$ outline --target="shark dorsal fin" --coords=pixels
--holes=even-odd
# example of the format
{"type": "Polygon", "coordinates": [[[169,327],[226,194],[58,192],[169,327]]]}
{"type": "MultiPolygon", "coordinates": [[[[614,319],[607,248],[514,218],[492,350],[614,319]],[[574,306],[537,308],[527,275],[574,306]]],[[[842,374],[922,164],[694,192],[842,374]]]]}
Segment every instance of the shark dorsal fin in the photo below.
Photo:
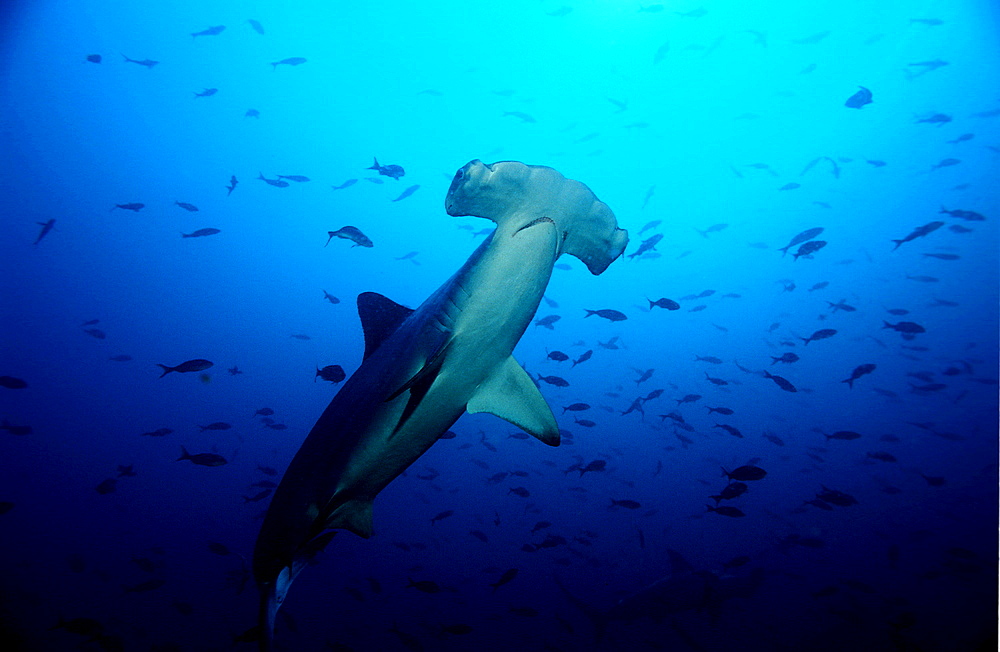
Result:
{"type": "Polygon", "coordinates": [[[382,343],[386,339],[393,334],[407,317],[415,311],[396,303],[384,296],[374,292],[366,292],[358,295],[357,304],[364,334],[365,344],[364,359],[368,358],[382,343]]]}
{"type": "Polygon", "coordinates": [[[558,427],[550,408],[529,375],[511,356],[480,384],[466,408],[469,413],[491,413],[511,423],[549,445],[558,446],[560,439],[558,427]]]}

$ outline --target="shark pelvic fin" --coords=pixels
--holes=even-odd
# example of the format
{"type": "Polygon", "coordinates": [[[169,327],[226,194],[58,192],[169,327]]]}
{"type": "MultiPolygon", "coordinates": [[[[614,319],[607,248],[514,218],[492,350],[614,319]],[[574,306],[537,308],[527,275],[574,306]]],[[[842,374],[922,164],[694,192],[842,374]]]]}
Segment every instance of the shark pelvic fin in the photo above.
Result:
{"type": "Polygon", "coordinates": [[[345,502],[334,510],[326,521],[326,527],[345,529],[363,538],[370,538],[373,531],[373,500],[369,498],[355,498],[345,502]]]}
{"type": "Polygon", "coordinates": [[[491,413],[513,424],[546,444],[554,446],[558,445],[560,438],[557,424],[551,410],[527,372],[521,367],[513,357],[509,357],[479,387],[467,406],[467,411],[471,413],[491,413]]]}
{"type": "Polygon", "coordinates": [[[414,311],[394,302],[386,297],[374,292],[365,292],[357,296],[357,303],[365,340],[365,349],[363,359],[367,359],[382,343],[396,331],[399,327],[414,311]]]}

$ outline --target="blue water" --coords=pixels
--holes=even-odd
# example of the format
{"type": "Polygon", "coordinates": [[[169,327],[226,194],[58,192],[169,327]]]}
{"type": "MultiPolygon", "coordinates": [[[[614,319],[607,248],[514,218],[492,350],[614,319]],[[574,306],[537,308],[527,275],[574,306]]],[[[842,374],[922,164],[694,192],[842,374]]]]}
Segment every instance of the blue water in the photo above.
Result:
{"type": "Polygon", "coordinates": [[[630,233],[629,255],[656,233],[663,239],[647,254],[617,260],[599,277],[568,255],[559,261],[537,316],[559,315],[553,329],[530,325],[514,355],[532,374],[565,378],[569,387],[540,384],[564,431],[563,446],[550,448],[491,415],[469,415],[376,499],[372,539],[341,533],[295,583],[277,620],[276,650],[951,650],[996,649],[998,222],[1000,218],[1000,9],[991,1],[778,3],[519,0],[504,2],[120,2],[13,0],[0,9],[0,172],[3,183],[3,353],[1,390],[0,630],[6,650],[253,650],[258,595],[247,569],[267,501],[260,481],[276,482],[338,386],[314,377],[317,366],[358,367],[364,347],[354,298],[371,290],[415,308],[460,267],[493,223],[447,216],[442,202],[454,171],[472,159],[548,165],[590,187],[630,233]],[[745,516],[707,512],[730,470],[750,463],[768,472],[742,496],[720,502],[745,516]],[[659,580],[696,583],[695,595],[676,608],[631,596],[659,580]],[[780,251],[795,235],[819,226],[824,248],[796,259],[780,251]],[[764,578],[751,592],[728,599],[721,588],[734,579],[764,578]],[[225,458],[220,467],[177,461],[182,448],[225,458]],[[354,225],[375,244],[364,248],[326,233],[354,225]],[[192,358],[215,363],[201,372],[159,374],[192,358]],[[400,180],[367,169],[373,158],[406,169],[400,180]],[[856,499],[846,507],[815,498],[826,486],[856,499]],[[553,350],[594,357],[576,366],[545,357],[553,350]],[[587,308],[620,310],[624,322],[586,316],[587,308]],[[905,336],[883,323],[917,323],[925,332],[905,336]],[[844,105],[863,86],[873,101],[857,109],[844,105]],[[257,177],[306,176],[276,188],[257,177]],[[849,386],[843,381],[865,363],[876,367],[849,386]],[[681,305],[675,312],[648,305],[663,296],[681,305]],[[763,370],[783,377],[799,391],[783,391],[763,370]],[[596,459],[607,462],[603,471],[574,471],[596,459]],[[508,568],[519,571],[510,583],[491,589],[508,568]],[[621,413],[659,388],[640,412],[621,413]],[[820,328],[837,334],[804,344],[820,328]]]}

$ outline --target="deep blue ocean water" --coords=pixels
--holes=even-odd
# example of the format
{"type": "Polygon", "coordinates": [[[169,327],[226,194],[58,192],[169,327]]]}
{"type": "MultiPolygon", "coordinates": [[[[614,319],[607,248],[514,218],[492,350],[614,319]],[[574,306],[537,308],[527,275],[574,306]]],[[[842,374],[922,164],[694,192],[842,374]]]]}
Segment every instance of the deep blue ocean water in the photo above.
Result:
{"type": "Polygon", "coordinates": [[[509,2],[156,2],[12,0],[0,9],[0,175],[3,191],[0,531],[0,632],[6,650],[253,650],[258,597],[248,565],[271,489],[340,385],[316,377],[317,368],[339,364],[349,376],[365,350],[354,299],[369,290],[415,308],[461,266],[493,225],[485,219],[447,216],[443,201],[454,171],[472,159],[548,165],[590,187],[631,234],[626,255],[595,277],[576,258],[561,257],[536,317],[559,316],[552,328],[530,325],[513,355],[534,375],[563,378],[569,386],[539,383],[564,432],[562,446],[548,447],[492,415],[468,415],[376,499],[372,539],[340,533],[294,584],[277,620],[277,650],[996,650],[997,600],[998,230],[1000,210],[1000,9],[990,0],[782,3],[513,0],[509,2]],[[739,497],[714,500],[729,482],[721,473],[743,464],[767,471],[739,497]],[[161,375],[161,368],[198,358],[213,362],[207,370],[161,375]],[[183,449],[222,456],[219,467],[177,461],[183,449]],[[366,248],[327,234],[350,224],[375,245],[366,248]],[[406,170],[399,179],[368,169],[373,159],[406,170]],[[608,308],[628,317],[615,322],[584,312],[608,308]],[[781,253],[800,232],[824,230],[781,253]],[[716,504],[740,510],[738,517],[705,510],[716,504]],[[661,297],[677,302],[676,311],[649,305],[661,297]],[[655,249],[630,256],[657,234],[655,249]],[[640,593],[659,580],[659,598],[640,593]],[[798,389],[786,392],[765,370],[798,389]],[[823,328],[837,334],[804,342],[823,328]],[[492,589],[509,568],[517,576],[492,589]]]}

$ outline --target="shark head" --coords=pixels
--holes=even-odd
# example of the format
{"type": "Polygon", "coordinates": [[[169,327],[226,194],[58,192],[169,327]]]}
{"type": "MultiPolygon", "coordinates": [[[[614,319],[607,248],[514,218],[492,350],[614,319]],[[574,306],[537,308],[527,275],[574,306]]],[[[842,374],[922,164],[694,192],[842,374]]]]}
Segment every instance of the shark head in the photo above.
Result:
{"type": "Polygon", "coordinates": [[[583,183],[566,178],[550,167],[528,165],[514,161],[501,161],[490,165],[474,159],[457,171],[445,199],[446,212],[452,216],[475,216],[490,219],[499,226],[516,230],[527,227],[544,217],[554,222],[561,235],[560,253],[567,253],[580,259],[594,275],[600,274],[623,252],[628,242],[628,232],[618,227],[613,211],[583,183]]]}

